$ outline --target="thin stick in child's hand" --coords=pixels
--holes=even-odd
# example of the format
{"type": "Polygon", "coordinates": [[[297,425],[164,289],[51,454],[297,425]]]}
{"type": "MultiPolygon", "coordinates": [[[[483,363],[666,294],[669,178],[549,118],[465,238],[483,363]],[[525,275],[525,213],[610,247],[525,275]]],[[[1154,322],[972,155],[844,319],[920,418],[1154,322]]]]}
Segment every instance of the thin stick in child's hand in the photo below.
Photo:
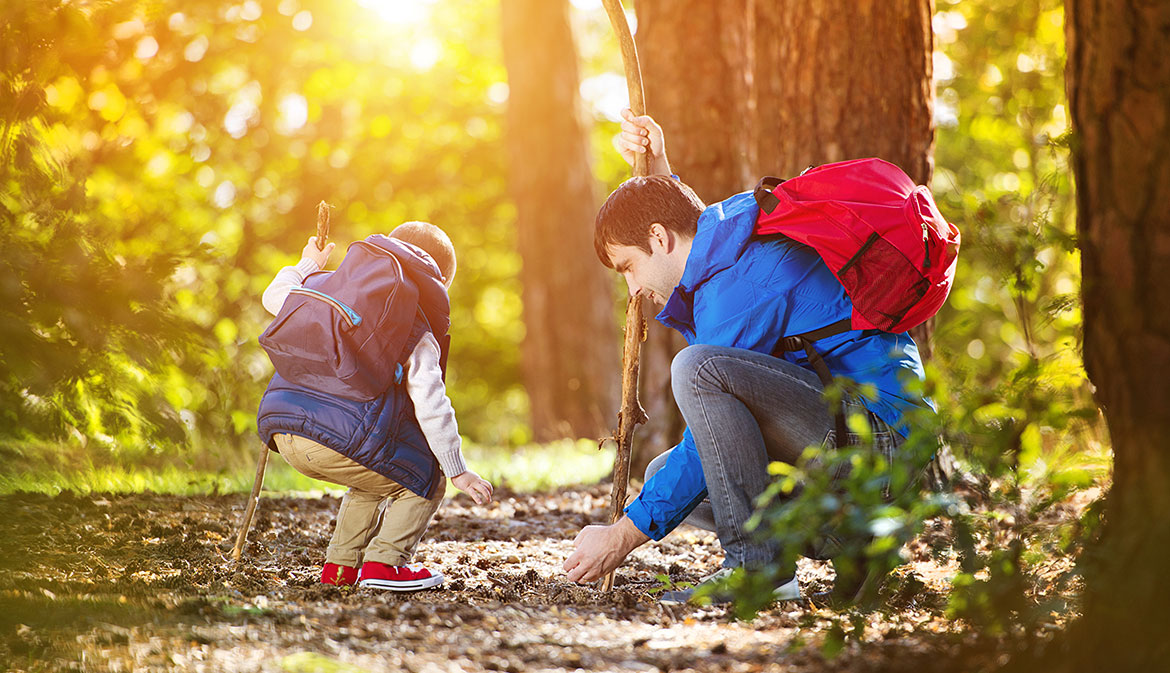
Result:
{"type": "Polygon", "coordinates": [[[323,200],[317,205],[317,236],[316,245],[319,250],[324,250],[329,234],[330,216],[330,208],[332,207],[323,200]]]}

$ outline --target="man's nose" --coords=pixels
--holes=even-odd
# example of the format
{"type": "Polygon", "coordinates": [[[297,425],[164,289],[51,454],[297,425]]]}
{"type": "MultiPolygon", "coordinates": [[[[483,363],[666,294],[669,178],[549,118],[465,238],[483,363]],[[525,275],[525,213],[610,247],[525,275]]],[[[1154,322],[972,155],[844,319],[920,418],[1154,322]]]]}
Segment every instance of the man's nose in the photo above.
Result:
{"type": "Polygon", "coordinates": [[[629,294],[631,297],[637,294],[642,288],[632,279],[631,275],[627,274],[623,274],[626,282],[629,294]]]}

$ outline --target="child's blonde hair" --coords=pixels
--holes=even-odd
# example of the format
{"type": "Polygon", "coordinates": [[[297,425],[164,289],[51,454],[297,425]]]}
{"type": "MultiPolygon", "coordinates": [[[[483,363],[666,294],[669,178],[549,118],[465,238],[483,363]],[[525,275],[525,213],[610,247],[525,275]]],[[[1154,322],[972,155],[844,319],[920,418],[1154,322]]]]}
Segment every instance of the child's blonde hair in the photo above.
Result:
{"type": "Polygon", "coordinates": [[[439,269],[445,286],[450,287],[456,272],[456,258],[453,245],[447,234],[437,226],[430,223],[418,221],[404,223],[394,228],[390,233],[390,237],[415,245],[432,257],[439,269]]]}

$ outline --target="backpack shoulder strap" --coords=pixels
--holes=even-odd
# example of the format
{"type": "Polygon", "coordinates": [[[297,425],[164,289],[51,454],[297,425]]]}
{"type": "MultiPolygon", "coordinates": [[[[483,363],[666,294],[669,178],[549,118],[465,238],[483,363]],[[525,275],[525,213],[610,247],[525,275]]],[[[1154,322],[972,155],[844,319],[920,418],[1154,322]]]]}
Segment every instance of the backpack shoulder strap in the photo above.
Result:
{"type": "Polygon", "coordinates": [[[779,205],[780,201],[773,193],[776,187],[783,183],[784,179],[772,176],[764,176],[757,184],[753,191],[753,196],[759,207],[764,213],[769,213],[779,205]]]}
{"type": "MultiPolygon", "coordinates": [[[[764,176],[757,184],[753,190],[753,196],[758,206],[764,213],[769,214],[780,204],[780,199],[776,197],[773,193],[778,186],[786,181],[785,179],[773,176],[764,176]]],[[[815,166],[810,165],[799,173],[801,177],[815,166]]]]}
{"type": "Polygon", "coordinates": [[[401,362],[405,362],[426,333],[431,330],[429,323],[420,307],[416,311],[414,319],[414,323],[399,358],[401,362]]]}
{"type": "MultiPolygon", "coordinates": [[[[805,351],[808,361],[826,388],[832,383],[832,375],[823,358],[813,346],[813,342],[843,333],[851,330],[851,318],[846,318],[813,331],[794,336],[782,338],[773,350],[771,354],[778,357],[781,353],[801,350],[805,351]]],[[[845,441],[846,436],[846,426],[843,413],[837,412],[835,420],[838,446],[845,441]]]]}

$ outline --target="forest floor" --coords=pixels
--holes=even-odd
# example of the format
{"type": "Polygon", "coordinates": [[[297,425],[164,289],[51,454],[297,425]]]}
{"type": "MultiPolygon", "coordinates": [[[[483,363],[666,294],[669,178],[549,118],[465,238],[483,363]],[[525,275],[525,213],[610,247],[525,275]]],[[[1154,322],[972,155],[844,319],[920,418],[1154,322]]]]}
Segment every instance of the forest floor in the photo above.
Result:
{"type": "MultiPolygon", "coordinates": [[[[10,495],[0,497],[0,671],[331,671],[679,671],[973,671],[995,667],[1001,644],[942,616],[951,569],[934,564],[925,549],[911,549],[911,568],[928,587],[905,605],[869,616],[864,635],[830,658],[821,646],[838,613],[812,602],[779,604],[751,622],[738,621],[723,607],[662,606],[652,595],[667,574],[672,582],[692,582],[718,568],[723,556],[713,535],[684,526],[659,543],[639,548],[619,571],[612,594],[566,582],[561,568],[579,528],[606,518],[606,486],[521,495],[498,488],[496,502],[478,507],[462,494],[445,503],[420,546],[418,559],[437,566],[448,578],[443,588],[407,594],[320,585],[319,573],[338,498],[267,497],[262,500],[242,563],[234,565],[229,556],[246,496],[81,495],[10,495]]],[[[832,578],[829,566],[810,562],[801,568],[801,583],[814,589],[832,578]]]]}

